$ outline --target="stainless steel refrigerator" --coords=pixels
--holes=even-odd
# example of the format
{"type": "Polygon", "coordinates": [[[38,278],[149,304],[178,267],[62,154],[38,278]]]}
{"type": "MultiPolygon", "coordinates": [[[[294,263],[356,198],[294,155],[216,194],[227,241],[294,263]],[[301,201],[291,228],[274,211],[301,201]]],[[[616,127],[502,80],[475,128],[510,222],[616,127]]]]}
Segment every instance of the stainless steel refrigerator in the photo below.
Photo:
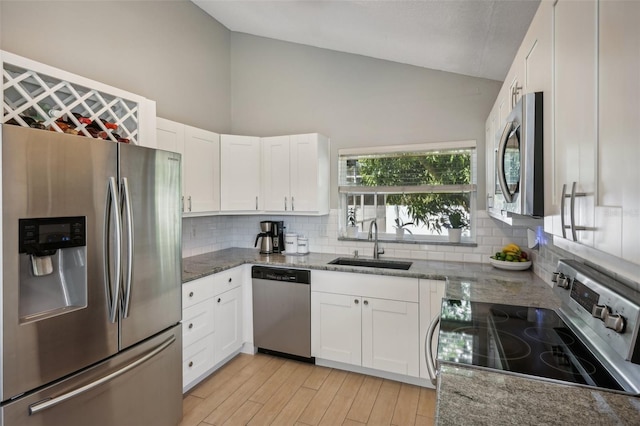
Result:
{"type": "Polygon", "coordinates": [[[0,353],[1,375],[1,426],[20,425],[177,425],[182,417],[181,368],[181,271],[180,154],[94,139],[2,124],[1,131],[2,159],[2,347],[0,353]]]}

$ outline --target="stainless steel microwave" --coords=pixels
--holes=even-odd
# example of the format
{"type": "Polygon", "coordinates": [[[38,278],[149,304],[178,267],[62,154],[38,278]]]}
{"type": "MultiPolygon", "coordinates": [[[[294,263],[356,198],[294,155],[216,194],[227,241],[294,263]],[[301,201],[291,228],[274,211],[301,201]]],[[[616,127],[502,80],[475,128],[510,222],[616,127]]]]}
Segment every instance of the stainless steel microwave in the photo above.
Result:
{"type": "Polygon", "coordinates": [[[543,119],[542,113],[543,97],[542,91],[523,95],[508,117],[495,150],[495,190],[493,200],[493,205],[488,207],[492,212],[501,214],[510,213],[541,218],[544,214],[543,119]]]}

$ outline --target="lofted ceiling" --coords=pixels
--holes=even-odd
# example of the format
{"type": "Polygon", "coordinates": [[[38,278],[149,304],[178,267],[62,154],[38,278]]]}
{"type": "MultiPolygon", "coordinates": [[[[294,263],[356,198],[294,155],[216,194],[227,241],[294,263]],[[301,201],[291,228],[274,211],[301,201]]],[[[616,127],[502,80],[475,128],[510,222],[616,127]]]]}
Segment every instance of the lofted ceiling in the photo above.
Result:
{"type": "Polygon", "coordinates": [[[232,31],[381,59],[460,74],[503,81],[541,0],[370,0],[366,1],[326,0],[190,0],[232,31]]]}

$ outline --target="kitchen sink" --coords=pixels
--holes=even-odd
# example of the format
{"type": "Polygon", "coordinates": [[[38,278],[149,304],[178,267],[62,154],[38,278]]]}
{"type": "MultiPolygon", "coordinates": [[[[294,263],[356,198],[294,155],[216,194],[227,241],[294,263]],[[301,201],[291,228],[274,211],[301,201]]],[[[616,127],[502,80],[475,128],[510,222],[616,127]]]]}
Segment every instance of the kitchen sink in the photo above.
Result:
{"type": "Polygon", "coordinates": [[[328,263],[331,264],[349,266],[370,267],[377,268],[392,269],[403,270],[408,270],[411,266],[413,262],[403,261],[397,261],[373,259],[350,258],[346,257],[341,257],[333,260],[328,263]]]}

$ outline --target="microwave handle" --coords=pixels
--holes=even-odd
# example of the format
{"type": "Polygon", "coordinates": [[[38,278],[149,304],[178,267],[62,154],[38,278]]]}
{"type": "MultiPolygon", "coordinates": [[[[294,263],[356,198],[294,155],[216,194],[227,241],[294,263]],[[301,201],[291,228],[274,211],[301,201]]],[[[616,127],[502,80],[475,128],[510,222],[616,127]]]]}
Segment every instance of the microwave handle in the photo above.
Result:
{"type": "Polygon", "coordinates": [[[511,204],[514,200],[514,195],[509,190],[506,180],[504,166],[504,154],[507,142],[512,134],[517,130],[519,126],[513,127],[514,122],[508,122],[505,127],[499,143],[497,159],[498,181],[502,192],[506,202],[511,204]]]}
{"type": "Polygon", "coordinates": [[[425,341],[425,354],[427,370],[429,377],[429,379],[434,386],[437,380],[436,371],[437,367],[436,364],[436,360],[432,352],[432,342],[435,332],[435,331],[439,324],[440,320],[440,314],[437,314],[432,320],[427,332],[427,335],[425,341]]]}

